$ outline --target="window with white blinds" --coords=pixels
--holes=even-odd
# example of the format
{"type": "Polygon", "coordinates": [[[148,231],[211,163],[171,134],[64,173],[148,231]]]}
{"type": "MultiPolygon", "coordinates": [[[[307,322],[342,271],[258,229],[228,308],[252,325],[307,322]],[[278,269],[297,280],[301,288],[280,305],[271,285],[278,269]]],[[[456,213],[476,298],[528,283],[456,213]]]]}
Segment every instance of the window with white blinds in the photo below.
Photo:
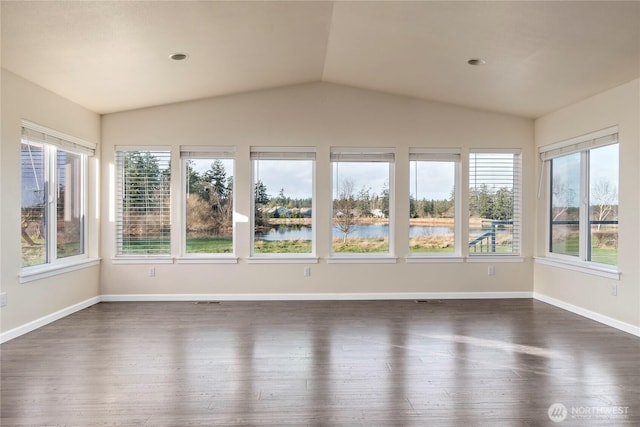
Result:
{"type": "Polygon", "coordinates": [[[495,150],[479,150],[470,152],[469,159],[469,208],[470,212],[469,227],[469,255],[481,255],[520,254],[521,200],[521,154],[517,151],[495,150]]]}
{"type": "Polygon", "coordinates": [[[409,193],[409,247],[411,255],[426,255],[433,256],[459,254],[459,215],[457,206],[459,202],[459,176],[460,154],[459,150],[409,148],[409,174],[410,178],[409,193]]]}
{"type": "Polygon", "coordinates": [[[314,201],[315,187],[315,165],[316,153],[313,147],[252,147],[251,154],[254,192],[252,221],[254,233],[252,239],[252,256],[308,256],[315,253],[314,201]]]}
{"type": "Polygon", "coordinates": [[[353,256],[362,254],[383,256],[393,254],[393,211],[394,201],[393,186],[395,152],[390,148],[352,148],[332,147],[330,153],[332,177],[332,254],[353,256]]]}
{"type": "Polygon", "coordinates": [[[182,244],[182,254],[186,256],[199,256],[216,254],[231,254],[234,250],[233,238],[234,234],[233,216],[234,206],[234,148],[218,146],[181,146],[180,151],[183,164],[184,200],[182,244]]]}
{"type": "MultiPolygon", "coordinates": [[[[549,190],[548,197],[549,208],[547,256],[560,258],[570,262],[592,263],[603,264],[603,268],[615,268],[618,263],[619,158],[618,127],[615,126],[542,147],[539,150],[541,160],[548,163],[549,190]]],[[[539,177],[541,185],[543,175],[539,177]]]]}
{"type": "Polygon", "coordinates": [[[116,156],[117,172],[116,185],[118,197],[116,215],[116,255],[121,256],[133,255],[138,256],[170,255],[170,224],[171,216],[170,201],[171,197],[170,184],[170,166],[171,158],[169,149],[126,149],[116,147],[116,156]]]}
{"type": "Polygon", "coordinates": [[[87,156],[94,153],[95,145],[23,120],[21,144],[21,251],[23,268],[55,264],[61,261],[69,262],[73,258],[86,258],[86,188],[87,156]]]}

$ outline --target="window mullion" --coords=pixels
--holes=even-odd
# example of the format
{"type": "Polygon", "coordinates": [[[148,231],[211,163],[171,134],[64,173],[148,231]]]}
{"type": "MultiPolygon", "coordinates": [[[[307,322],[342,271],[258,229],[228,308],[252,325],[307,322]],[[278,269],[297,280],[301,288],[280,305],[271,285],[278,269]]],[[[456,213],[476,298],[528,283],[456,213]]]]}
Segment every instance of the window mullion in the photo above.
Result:
{"type": "Polygon", "coordinates": [[[580,196],[579,219],[579,240],[580,244],[579,249],[579,258],[583,261],[588,261],[590,258],[590,243],[589,220],[589,202],[588,198],[589,190],[589,152],[584,150],[581,154],[580,175],[580,196]]]}
{"type": "Polygon", "coordinates": [[[56,209],[57,203],[56,184],[56,148],[49,145],[45,145],[45,179],[47,180],[46,187],[47,194],[46,197],[45,231],[47,251],[47,262],[51,263],[55,262],[57,255],[56,251],[57,243],[57,214],[56,209]]]}

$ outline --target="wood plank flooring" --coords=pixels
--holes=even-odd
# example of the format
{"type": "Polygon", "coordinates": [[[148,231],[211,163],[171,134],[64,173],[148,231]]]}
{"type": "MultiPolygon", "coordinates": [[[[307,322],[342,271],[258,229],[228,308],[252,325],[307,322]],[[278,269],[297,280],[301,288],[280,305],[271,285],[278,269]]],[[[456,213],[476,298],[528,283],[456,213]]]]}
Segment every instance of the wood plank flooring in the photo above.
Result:
{"type": "Polygon", "coordinates": [[[640,339],[538,301],[524,300],[451,300],[427,303],[398,301],[230,302],[208,304],[187,302],[101,303],[1,345],[1,426],[189,426],[193,425],[428,426],[607,426],[640,425],[640,339]],[[567,409],[566,420],[556,423],[549,418],[549,407],[559,402],[567,409]]]}

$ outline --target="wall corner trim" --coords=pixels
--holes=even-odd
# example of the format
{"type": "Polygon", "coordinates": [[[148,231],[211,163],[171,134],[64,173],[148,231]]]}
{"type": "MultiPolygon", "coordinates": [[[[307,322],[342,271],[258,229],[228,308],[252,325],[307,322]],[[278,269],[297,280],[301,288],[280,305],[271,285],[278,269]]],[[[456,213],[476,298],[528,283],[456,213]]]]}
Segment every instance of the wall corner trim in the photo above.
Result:
{"type": "Polygon", "coordinates": [[[640,326],[636,326],[598,313],[560,300],[545,295],[537,292],[533,292],[533,298],[538,300],[579,315],[630,334],[640,337],[640,326]]]}
{"type": "Polygon", "coordinates": [[[17,327],[9,330],[0,334],[0,344],[30,332],[67,316],[101,302],[101,296],[96,296],[68,307],[62,309],[17,327]]]}

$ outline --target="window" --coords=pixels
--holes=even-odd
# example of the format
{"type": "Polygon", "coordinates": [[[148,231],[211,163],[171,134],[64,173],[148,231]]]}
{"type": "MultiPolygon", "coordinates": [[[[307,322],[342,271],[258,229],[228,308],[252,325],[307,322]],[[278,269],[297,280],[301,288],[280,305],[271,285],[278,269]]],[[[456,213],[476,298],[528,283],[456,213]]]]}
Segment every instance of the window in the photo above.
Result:
{"type": "Polygon", "coordinates": [[[22,129],[21,152],[21,243],[22,267],[42,266],[86,257],[86,177],[88,156],[94,153],[95,145],[59,133],[30,123],[25,123],[22,129]]]}
{"type": "Polygon", "coordinates": [[[504,254],[520,254],[520,227],[521,215],[520,211],[521,197],[521,156],[519,152],[511,150],[475,150],[470,153],[469,162],[469,255],[504,254]]]}
{"type": "Polygon", "coordinates": [[[120,256],[135,255],[141,256],[160,255],[170,255],[170,151],[158,149],[129,149],[116,147],[117,176],[116,183],[118,198],[116,221],[116,255],[120,256]]]}
{"type": "Polygon", "coordinates": [[[619,160],[617,130],[609,129],[600,132],[541,148],[541,159],[549,162],[550,200],[548,253],[568,259],[611,265],[617,265],[618,251],[618,174],[619,160]]]}
{"type": "Polygon", "coordinates": [[[233,205],[234,193],[233,189],[234,157],[233,149],[217,147],[182,147],[181,149],[181,156],[183,163],[185,189],[184,212],[184,230],[183,253],[187,255],[234,253],[233,239],[233,205]]]}
{"type": "Polygon", "coordinates": [[[459,246],[456,242],[458,224],[456,220],[457,211],[459,166],[461,154],[449,151],[410,149],[409,155],[410,165],[409,228],[409,237],[410,253],[435,255],[440,254],[452,254],[459,253],[459,246]]]}
{"type": "Polygon", "coordinates": [[[391,222],[393,215],[392,170],[394,159],[394,153],[386,150],[340,149],[335,147],[331,153],[333,202],[332,223],[332,253],[336,254],[371,253],[388,254],[392,252],[391,222]]]}
{"type": "Polygon", "coordinates": [[[254,195],[253,212],[253,237],[252,254],[315,254],[313,224],[315,161],[315,153],[306,148],[288,147],[259,147],[252,151],[254,195]]]}

